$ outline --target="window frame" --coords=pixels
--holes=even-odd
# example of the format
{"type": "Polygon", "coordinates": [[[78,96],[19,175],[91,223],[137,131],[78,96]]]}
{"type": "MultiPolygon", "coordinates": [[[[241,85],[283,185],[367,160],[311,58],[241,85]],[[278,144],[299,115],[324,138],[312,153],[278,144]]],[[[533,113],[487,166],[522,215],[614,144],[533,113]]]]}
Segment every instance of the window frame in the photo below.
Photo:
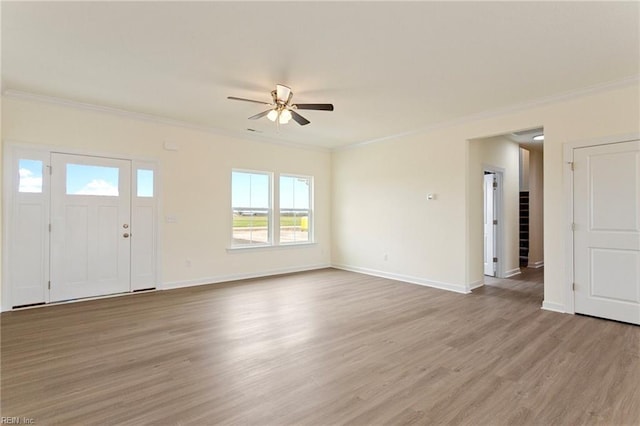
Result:
{"type": "Polygon", "coordinates": [[[313,244],[314,242],[314,177],[310,175],[306,175],[291,173],[280,173],[278,176],[278,208],[277,212],[278,218],[278,245],[286,246],[297,245],[313,244]],[[281,196],[282,191],[281,180],[282,177],[298,179],[305,179],[309,181],[308,196],[308,222],[307,226],[308,230],[308,236],[307,240],[301,241],[282,242],[281,233],[282,228],[281,219],[282,215],[281,196]]]}
{"type": "MultiPolygon", "coordinates": [[[[229,228],[231,233],[230,240],[230,245],[231,249],[246,249],[270,247],[277,245],[275,241],[274,234],[274,173],[269,171],[236,168],[232,168],[230,175],[230,203],[231,223],[229,228]],[[236,208],[242,206],[234,206],[233,199],[233,177],[234,173],[254,174],[267,176],[268,180],[268,194],[267,223],[267,242],[259,243],[237,244],[234,238],[234,228],[233,224],[236,208]]],[[[252,206],[246,206],[251,210],[252,206]]]]}

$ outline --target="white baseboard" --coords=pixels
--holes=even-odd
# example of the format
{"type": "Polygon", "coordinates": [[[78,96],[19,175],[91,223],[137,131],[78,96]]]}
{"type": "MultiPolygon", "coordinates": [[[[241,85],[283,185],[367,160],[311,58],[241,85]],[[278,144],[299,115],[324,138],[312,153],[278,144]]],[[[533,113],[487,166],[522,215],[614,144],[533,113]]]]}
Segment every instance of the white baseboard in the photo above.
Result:
{"type": "Polygon", "coordinates": [[[308,271],[327,268],[332,266],[328,264],[320,264],[283,268],[257,272],[233,274],[210,277],[194,279],[195,280],[177,281],[162,283],[158,288],[160,290],[165,290],[212,284],[216,284],[221,283],[246,279],[258,278],[291,273],[308,271]]]}
{"type": "Polygon", "coordinates": [[[504,278],[508,278],[512,277],[521,273],[521,272],[520,268],[516,268],[511,270],[505,271],[505,273],[504,278]]]}
{"type": "Polygon", "coordinates": [[[530,263],[526,266],[529,268],[531,268],[535,269],[540,268],[544,266],[544,261],[538,261],[536,262],[530,263]]]}
{"type": "Polygon", "coordinates": [[[420,285],[466,294],[470,293],[466,286],[463,285],[426,280],[422,278],[393,273],[365,268],[339,264],[333,264],[332,267],[338,269],[384,278],[420,285]]]}
{"type": "Polygon", "coordinates": [[[560,304],[555,303],[546,301],[543,301],[542,307],[541,309],[549,311],[557,312],[562,313],[566,313],[565,306],[560,304]]]}
{"type": "Polygon", "coordinates": [[[473,290],[481,287],[484,286],[484,280],[480,280],[472,282],[468,286],[468,290],[471,291],[473,290]]]}

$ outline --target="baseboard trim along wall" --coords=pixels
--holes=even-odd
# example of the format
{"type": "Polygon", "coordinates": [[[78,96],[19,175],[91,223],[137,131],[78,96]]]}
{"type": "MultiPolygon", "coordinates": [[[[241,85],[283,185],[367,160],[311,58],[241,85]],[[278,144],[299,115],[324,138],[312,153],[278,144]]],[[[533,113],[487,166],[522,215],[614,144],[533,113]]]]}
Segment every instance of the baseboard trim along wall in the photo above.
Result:
{"type": "Polygon", "coordinates": [[[224,283],[234,281],[278,275],[300,272],[315,270],[319,269],[330,268],[331,264],[318,264],[314,265],[310,265],[269,270],[257,272],[233,274],[218,276],[214,277],[200,278],[192,280],[167,282],[160,285],[157,289],[165,290],[212,284],[224,283]]]}
{"type": "Polygon", "coordinates": [[[332,267],[338,269],[384,278],[430,287],[465,294],[469,294],[470,292],[465,285],[446,283],[422,279],[422,278],[393,273],[365,268],[339,264],[333,264],[332,267]]]}
{"type": "Polygon", "coordinates": [[[516,268],[511,270],[505,271],[505,274],[504,278],[508,278],[512,277],[521,273],[521,272],[520,268],[516,268]]]}
{"type": "Polygon", "coordinates": [[[538,261],[536,262],[530,263],[526,266],[529,268],[531,268],[535,269],[540,268],[544,266],[544,261],[538,261]]]}
{"type": "Polygon", "coordinates": [[[566,313],[566,311],[564,305],[546,301],[543,301],[542,307],[541,309],[554,312],[562,313],[566,313]]]}
{"type": "Polygon", "coordinates": [[[484,280],[480,280],[472,282],[468,286],[468,290],[471,291],[473,290],[481,287],[484,286],[484,280]]]}

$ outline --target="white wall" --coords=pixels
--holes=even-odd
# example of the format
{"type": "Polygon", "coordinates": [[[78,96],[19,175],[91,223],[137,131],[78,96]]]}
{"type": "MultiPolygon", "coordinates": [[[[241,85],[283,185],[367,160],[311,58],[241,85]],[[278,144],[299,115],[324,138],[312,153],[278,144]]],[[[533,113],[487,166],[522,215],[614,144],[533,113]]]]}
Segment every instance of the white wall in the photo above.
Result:
{"type": "Polygon", "coordinates": [[[210,282],[325,266],[330,263],[330,153],[326,151],[307,149],[222,136],[207,132],[107,113],[29,100],[4,97],[2,114],[2,134],[3,144],[10,142],[55,146],[64,149],[84,150],[89,153],[132,156],[158,160],[160,165],[161,218],[172,215],[177,217],[178,223],[160,223],[161,240],[162,280],[161,286],[168,287],[210,282]],[[250,169],[315,176],[315,235],[317,244],[309,246],[238,251],[231,253],[227,251],[231,238],[230,180],[232,168],[250,169]],[[176,145],[178,151],[168,151],[163,148],[165,140],[176,145]]]}
{"type": "Polygon", "coordinates": [[[469,200],[475,207],[480,206],[480,214],[476,217],[471,217],[470,221],[474,221],[473,228],[481,232],[477,235],[469,235],[469,243],[472,247],[470,260],[471,275],[478,278],[484,273],[483,268],[483,232],[483,172],[486,167],[503,170],[502,207],[502,226],[503,234],[500,242],[502,249],[501,269],[504,276],[511,276],[519,273],[519,190],[520,150],[519,145],[501,136],[469,141],[469,200]]]}
{"type": "Polygon", "coordinates": [[[481,223],[475,219],[481,216],[482,204],[476,202],[468,184],[471,171],[469,148],[470,140],[538,127],[545,128],[544,157],[544,204],[545,308],[563,311],[566,261],[564,236],[568,225],[565,209],[563,182],[563,143],[616,135],[627,135],[640,130],[640,86],[636,83],[547,102],[482,119],[458,123],[402,137],[391,138],[383,142],[333,152],[333,207],[332,263],[356,270],[371,271],[380,275],[404,275],[417,282],[439,282],[459,289],[467,288],[482,279],[482,269],[475,266],[478,245],[473,237],[482,234],[481,223]],[[427,192],[438,193],[438,200],[426,201],[427,192]],[[383,253],[388,253],[388,261],[384,260],[383,253]]]}

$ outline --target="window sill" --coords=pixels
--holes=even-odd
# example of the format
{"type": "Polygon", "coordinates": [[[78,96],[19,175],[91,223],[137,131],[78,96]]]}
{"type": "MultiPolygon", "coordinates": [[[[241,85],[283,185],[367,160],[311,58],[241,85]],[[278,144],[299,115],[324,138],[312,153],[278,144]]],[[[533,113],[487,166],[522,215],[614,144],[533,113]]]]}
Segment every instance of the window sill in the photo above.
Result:
{"type": "Polygon", "coordinates": [[[309,248],[315,246],[317,246],[317,242],[305,242],[303,243],[285,243],[278,245],[265,245],[245,246],[230,247],[226,249],[227,253],[235,253],[255,251],[261,251],[282,250],[298,248],[309,248]]]}

